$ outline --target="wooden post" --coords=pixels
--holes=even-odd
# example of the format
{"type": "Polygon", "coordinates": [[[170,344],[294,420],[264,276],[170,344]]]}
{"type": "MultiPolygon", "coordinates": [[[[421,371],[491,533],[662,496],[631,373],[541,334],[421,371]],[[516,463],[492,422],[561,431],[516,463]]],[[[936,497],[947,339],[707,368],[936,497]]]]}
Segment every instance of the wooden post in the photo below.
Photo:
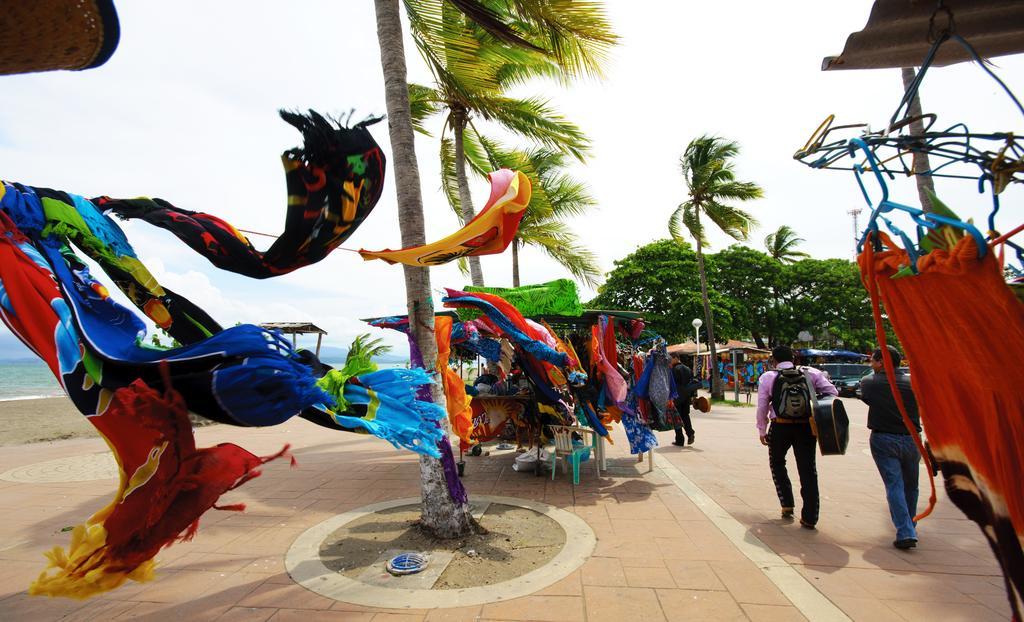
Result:
{"type": "Polygon", "coordinates": [[[315,355],[319,358],[321,346],[322,341],[323,333],[318,333],[316,348],[315,355]]]}
{"type": "Polygon", "coordinates": [[[296,342],[297,337],[296,336],[297,334],[293,332],[292,335],[292,339],[293,349],[297,349],[297,340],[296,342]]]}

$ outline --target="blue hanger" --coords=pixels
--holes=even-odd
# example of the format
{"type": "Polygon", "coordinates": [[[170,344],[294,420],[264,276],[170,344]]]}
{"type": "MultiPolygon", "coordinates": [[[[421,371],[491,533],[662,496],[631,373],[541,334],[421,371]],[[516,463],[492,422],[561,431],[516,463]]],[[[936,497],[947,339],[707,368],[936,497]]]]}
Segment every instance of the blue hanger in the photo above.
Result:
{"type": "MultiPolygon", "coordinates": [[[[918,227],[919,235],[926,229],[935,229],[942,225],[948,225],[962,230],[975,238],[979,251],[979,257],[983,257],[987,251],[986,238],[974,225],[957,220],[891,201],[887,184],[880,170],[876,157],[865,141],[860,138],[849,139],[849,152],[852,157],[858,149],[864,153],[867,164],[879,185],[881,192],[881,198],[876,205],[872,200],[863,181],[864,167],[858,164],[854,166],[856,180],[865,199],[872,211],[864,234],[858,242],[857,251],[861,251],[870,231],[878,231],[878,220],[883,214],[898,210],[909,214],[918,227]]],[[[903,240],[907,251],[913,261],[911,267],[916,273],[916,259],[918,255],[916,247],[905,234],[893,226],[888,219],[882,218],[889,229],[903,240]]]]}
{"type": "MultiPolygon", "coordinates": [[[[985,183],[988,182],[990,187],[993,204],[993,208],[988,217],[988,225],[989,235],[993,237],[998,236],[995,220],[1001,206],[999,196],[995,191],[994,181],[992,177],[988,172],[979,177],[978,184],[979,193],[985,193],[985,183]]],[[[1024,248],[1009,240],[1007,240],[1003,243],[1015,250],[1018,262],[1024,267],[1024,248]]]]}

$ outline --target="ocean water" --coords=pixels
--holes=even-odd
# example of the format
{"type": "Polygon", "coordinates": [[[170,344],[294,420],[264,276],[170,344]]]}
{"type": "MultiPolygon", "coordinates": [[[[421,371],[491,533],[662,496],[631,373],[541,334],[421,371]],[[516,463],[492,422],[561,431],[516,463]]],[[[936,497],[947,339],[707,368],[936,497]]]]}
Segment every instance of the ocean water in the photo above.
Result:
{"type": "MultiPolygon", "coordinates": [[[[24,361],[0,361],[0,401],[47,397],[64,396],[63,391],[49,369],[43,362],[36,360],[24,361]]],[[[381,369],[406,366],[403,364],[378,363],[381,369]]],[[[344,365],[344,361],[324,361],[334,367],[340,368],[344,365]]]]}
{"type": "Polygon", "coordinates": [[[48,367],[42,361],[34,360],[24,361],[0,361],[0,401],[60,396],[64,395],[63,391],[48,367]]]}

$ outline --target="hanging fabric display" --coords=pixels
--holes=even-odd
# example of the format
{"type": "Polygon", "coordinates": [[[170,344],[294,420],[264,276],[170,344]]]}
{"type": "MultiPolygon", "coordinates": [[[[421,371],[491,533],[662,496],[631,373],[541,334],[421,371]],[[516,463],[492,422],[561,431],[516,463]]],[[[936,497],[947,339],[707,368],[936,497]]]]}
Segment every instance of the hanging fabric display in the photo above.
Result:
{"type": "Polygon", "coordinates": [[[499,297],[484,293],[469,294],[458,290],[446,288],[447,295],[442,301],[449,308],[472,307],[482,311],[488,319],[496,325],[496,332],[505,335],[536,358],[551,364],[563,367],[569,366],[570,362],[567,354],[556,350],[547,344],[539,333],[527,323],[524,317],[513,307],[499,297]]]}
{"type": "Polygon", "coordinates": [[[260,279],[283,274],[320,261],[347,239],[373,210],[383,189],[385,162],[383,153],[366,128],[380,119],[371,118],[350,128],[329,121],[312,110],[306,116],[281,110],[281,117],[303,134],[304,146],[284,152],[281,158],[285,171],[288,196],[284,230],[267,251],[258,252],[243,234],[230,224],[213,215],[181,209],[161,199],[114,199],[104,197],[94,200],[101,210],[110,210],[122,219],[140,219],[169,231],[218,268],[260,279]]]}
{"type": "Polygon", "coordinates": [[[453,321],[451,317],[439,316],[435,318],[435,334],[438,350],[436,367],[442,375],[443,386],[446,399],[448,417],[453,433],[460,438],[462,443],[469,445],[473,444],[472,436],[473,428],[471,399],[466,393],[464,381],[458,373],[451,369],[449,365],[453,328],[453,321]]]}
{"type": "Polygon", "coordinates": [[[416,389],[432,382],[422,370],[360,370],[339,382],[335,376],[317,379],[327,369],[309,353],[298,353],[278,334],[250,324],[222,329],[212,318],[185,298],[160,286],[136,255],[120,227],[97,206],[97,202],[125,217],[151,218],[222,267],[258,277],[277,275],[319,260],[353,231],[374,206],[383,178],[383,159],[365,128],[334,128],[315,113],[289,118],[304,131],[305,148],[290,152],[296,181],[289,177],[290,207],[283,237],[268,253],[259,254],[231,227],[219,229],[218,219],[168,208],[158,212],[108,198],[94,202],[69,193],[5,182],[0,187],[0,320],[47,364],[78,410],[88,417],[106,439],[123,472],[116,502],[73,533],[71,549],[50,555],[57,574],[39,578],[33,592],[83,598],[152,574],[152,557],[163,546],[194,533],[200,515],[215,504],[217,496],[250,478],[262,460],[230,444],[196,450],[190,426],[180,421],[187,410],[218,422],[241,426],[271,426],[298,415],[332,429],[367,431],[400,447],[440,457],[438,420],[445,410],[417,397],[416,389]],[[96,260],[135,305],[184,345],[169,350],[144,345],[145,325],[136,315],[113,300],[70,245],[96,260]]]}
{"type": "Polygon", "coordinates": [[[370,251],[362,249],[358,252],[366,260],[381,259],[391,264],[400,263],[413,266],[426,267],[441,265],[466,256],[478,256],[503,253],[514,238],[531,198],[531,183],[524,173],[502,169],[488,174],[491,185],[491,194],[483,209],[460,230],[434,243],[397,250],[370,251]]]}
{"type": "MultiPolygon", "coordinates": [[[[580,300],[576,283],[570,279],[558,279],[545,283],[509,288],[468,286],[464,288],[467,293],[482,292],[498,296],[510,303],[526,317],[547,315],[570,316],[580,316],[583,312],[583,306],[580,300]]],[[[460,317],[466,319],[476,317],[476,313],[469,309],[459,310],[460,317]]]]}
{"type": "MultiPolygon", "coordinates": [[[[1010,602],[1016,619],[1021,617],[1024,588],[1024,499],[1019,481],[1024,468],[1021,450],[1024,445],[1024,402],[1020,395],[1024,374],[1018,359],[1024,348],[1024,305],[1005,284],[999,263],[990,251],[979,258],[980,247],[972,236],[966,234],[951,250],[934,249],[916,261],[917,275],[893,278],[911,260],[903,249],[876,251],[870,239],[859,259],[865,284],[871,294],[878,337],[884,353],[885,341],[879,298],[911,365],[911,377],[924,431],[941,470],[950,499],[981,528],[1003,570],[1010,602]]],[[[909,430],[913,430],[897,390],[892,390],[909,430]]],[[[894,376],[890,359],[883,357],[891,384],[894,376]]],[[[885,245],[895,247],[886,235],[874,232],[885,245]]],[[[925,517],[935,503],[934,491],[928,508],[919,518],[925,517]]]]}
{"type": "MultiPolygon", "coordinates": [[[[138,380],[133,385],[114,392],[101,411],[89,419],[116,455],[120,479],[117,493],[109,505],[94,514],[85,524],[74,527],[68,549],[57,547],[47,554],[53,574],[44,571],[29,589],[29,594],[85,598],[116,588],[128,580],[147,581],[154,577],[154,557],[160,549],[178,540],[190,540],[197,530],[200,516],[215,505],[220,496],[259,474],[258,466],[286,454],[287,447],[278,454],[267,458],[260,458],[229,442],[205,449],[196,449],[184,401],[174,390],[162,396],[138,380]]],[[[243,510],[242,504],[218,509],[243,510]]]]}

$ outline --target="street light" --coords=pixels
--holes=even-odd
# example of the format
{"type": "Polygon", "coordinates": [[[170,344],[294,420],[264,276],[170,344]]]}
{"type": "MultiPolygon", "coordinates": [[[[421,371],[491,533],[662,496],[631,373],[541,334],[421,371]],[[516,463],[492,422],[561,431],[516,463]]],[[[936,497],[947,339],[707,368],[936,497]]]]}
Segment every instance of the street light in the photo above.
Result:
{"type": "Polygon", "coordinates": [[[699,360],[699,348],[700,344],[699,339],[699,330],[703,323],[701,319],[697,318],[692,320],[692,325],[695,330],[695,340],[696,348],[694,360],[694,365],[693,370],[695,377],[697,374],[697,367],[699,360]]]}

